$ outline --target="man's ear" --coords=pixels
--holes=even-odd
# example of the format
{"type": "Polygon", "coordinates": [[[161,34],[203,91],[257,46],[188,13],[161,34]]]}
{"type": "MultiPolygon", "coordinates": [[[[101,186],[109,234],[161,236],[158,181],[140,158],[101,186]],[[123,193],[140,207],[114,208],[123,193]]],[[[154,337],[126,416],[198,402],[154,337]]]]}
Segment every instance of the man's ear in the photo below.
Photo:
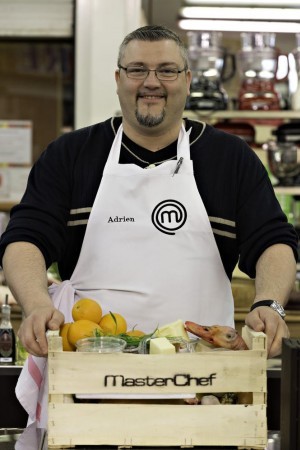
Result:
{"type": "Polygon", "coordinates": [[[189,68],[186,72],[186,76],[187,88],[187,95],[190,95],[190,87],[192,79],[192,73],[190,69],[189,68]]]}

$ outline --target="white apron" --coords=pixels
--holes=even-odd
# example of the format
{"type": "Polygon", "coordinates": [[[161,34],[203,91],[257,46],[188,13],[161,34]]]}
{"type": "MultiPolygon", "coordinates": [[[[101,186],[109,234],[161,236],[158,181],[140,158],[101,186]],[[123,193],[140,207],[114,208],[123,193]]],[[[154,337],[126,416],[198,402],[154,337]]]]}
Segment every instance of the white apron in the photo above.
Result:
{"type": "MultiPolygon", "coordinates": [[[[191,320],[204,325],[216,324],[234,326],[234,307],[230,282],[225,272],[206,211],[197,188],[193,172],[193,164],[190,159],[189,134],[182,125],[178,141],[177,160],[168,161],[152,169],[143,169],[133,164],[119,164],[123,128],[121,124],[112,145],[90,216],[78,261],[70,280],[51,288],[55,291],[54,304],[65,313],[72,308],[74,302],[81,297],[88,297],[99,301],[104,313],[118,312],[126,318],[129,329],[135,326],[146,332],[154,331],[157,326],[161,326],[176,320],[191,320]],[[183,162],[176,174],[176,167],[181,157],[183,162]]],[[[40,423],[45,425],[46,414],[41,413],[46,405],[45,396],[40,393],[38,410],[40,423]]],[[[33,358],[40,361],[44,358],[33,358]]]]}
{"type": "Polygon", "coordinates": [[[176,320],[193,320],[202,324],[210,325],[214,324],[233,325],[233,302],[230,282],[224,270],[208,217],[197,188],[193,172],[193,164],[190,159],[189,134],[182,125],[178,142],[177,158],[183,157],[183,162],[177,174],[173,174],[177,164],[176,160],[168,161],[152,169],[145,170],[134,164],[119,164],[122,133],[121,125],[112,146],[104,171],[103,176],[90,216],[78,263],[71,278],[71,282],[76,291],[77,297],[87,297],[98,299],[104,311],[120,312],[127,319],[129,327],[136,326],[146,332],[151,332],[157,327],[176,320]]]}

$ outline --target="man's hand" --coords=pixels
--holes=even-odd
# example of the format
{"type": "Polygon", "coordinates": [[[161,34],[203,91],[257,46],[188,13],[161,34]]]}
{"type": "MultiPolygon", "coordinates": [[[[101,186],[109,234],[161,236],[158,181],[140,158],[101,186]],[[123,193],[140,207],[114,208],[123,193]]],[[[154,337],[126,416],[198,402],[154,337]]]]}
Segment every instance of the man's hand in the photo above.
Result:
{"type": "Polygon", "coordinates": [[[42,306],[36,308],[23,320],[18,332],[18,336],[27,352],[35,356],[46,356],[48,352],[48,347],[47,343],[46,332],[48,329],[57,331],[64,322],[64,315],[52,306],[42,306]]]}
{"type": "Polygon", "coordinates": [[[267,337],[267,348],[268,358],[272,358],[281,354],[282,344],[282,338],[288,338],[290,335],[287,325],[277,312],[271,308],[267,306],[262,306],[254,309],[252,312],[248,313],[245,319],[245,323],[251,328],[255,331],[260,331],[265,333],[267,337]]]}
{"type": "Polygon", "coordinates": [[[38,356],[43,356],[47,355],[48,349],[46,334],[47,329],[58,330],[64,322],[64,315],[56,309],[54,307],[48,292],[48,283],[47,272],[44,257],[40,250],[33,244],[26,242],[15,242],[8,245],[3,256],[3,268],[5,277],[8,285],[14,297],[20,305],[25,316],[19,329],[18,335],[25,349],[31,354],[38,356]]]}

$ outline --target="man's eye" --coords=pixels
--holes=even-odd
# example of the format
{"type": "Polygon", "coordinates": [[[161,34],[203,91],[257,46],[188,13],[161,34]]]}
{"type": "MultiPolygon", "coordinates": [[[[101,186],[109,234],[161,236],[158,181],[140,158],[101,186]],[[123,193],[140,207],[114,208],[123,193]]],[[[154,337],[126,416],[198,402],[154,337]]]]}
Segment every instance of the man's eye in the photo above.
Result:
{"type": "Polygon", "coordinates": [[[148,71],[144,68],[137,68],[129,67],[131,68],[127,68],[127,70],[129,73],[136,74],[143,74],[148,71]]]}
{"type": "Polygon", "coordinates": [[[172,75],[177,73],[177,70],[175,69],[162,69],[158,71],[160,74],[165,75],[172,75]]]}

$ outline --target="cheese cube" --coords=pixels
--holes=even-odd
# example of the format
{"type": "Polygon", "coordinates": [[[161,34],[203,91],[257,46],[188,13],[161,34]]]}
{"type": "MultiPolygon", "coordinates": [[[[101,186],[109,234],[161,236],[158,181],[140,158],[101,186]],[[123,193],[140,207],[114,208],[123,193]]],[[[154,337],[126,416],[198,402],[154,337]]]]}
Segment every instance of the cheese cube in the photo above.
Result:
{"type": "Polygon", "coordinates": [[[159,328],[158,329],[155,334],[158,337],[182,337],[184,340],[189,341],[189,339],[188,335],[186,331],[182,320],[178,320],[176,321],[171,323],[163,326],[159,328]]]}
{"type": "Polygon", "coordinates": [[[162,338],[155,338],[150,340],[150,354],[171,354],[176,353],[176,350],[174,345],[170,343],[168,339],[164,337],[160,337],[162,338]]]}

